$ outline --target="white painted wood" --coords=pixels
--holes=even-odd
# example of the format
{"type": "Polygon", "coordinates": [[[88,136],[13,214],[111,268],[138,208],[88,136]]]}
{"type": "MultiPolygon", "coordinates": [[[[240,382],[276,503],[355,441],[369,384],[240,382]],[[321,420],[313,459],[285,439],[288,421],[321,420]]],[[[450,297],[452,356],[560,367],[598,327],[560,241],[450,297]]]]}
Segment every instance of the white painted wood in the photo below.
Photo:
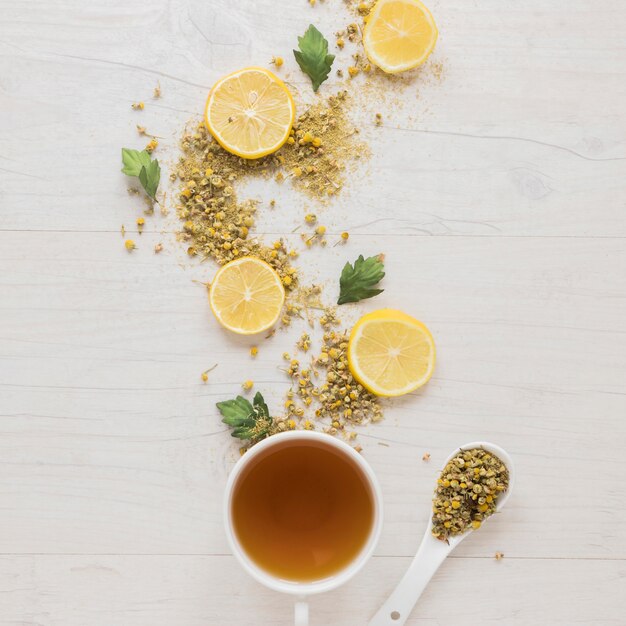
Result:
{"type": "MultiPolygon", "coordinates": [[[[242,576],[233,556],[30,556],[6,557],[0,560],[0,576],[3,592],[0,596],[0,624],[49,624],[53,626],[89,626],[176,624],[203,626],[207,624],[243,624],[293,626],[292,600],[261,586],[250,578],[242,576]]],[[[621,626],[624,617],[610,598],[621,596],[623,585],[623,562],[612,560],[537,560],[452,557],[443,565],[424,594],[407,624],[411,626],[454,626],[478,623],[519,624],[551,624],[562,626],[595,624],[621,626]],[[484,584],[485,594],[475,588],[484,584]]],[[[408,557],[380,557],[374,557],[365,570],[343,588],[311,599],[311,625],[353,626],[366,623],[411,561],[408,557]]]]}
{"type": "MultiPolygon", "coordinates": [[[[442,35],[434,58],[444,64],[442,81],[427,71],[395,85],[382,102],[365,89],[356,99],[353,114],[374,154],[352,177],[343,196],[317,212],[335,239],[343,229],[351,231],[349,245],[303,253],[300,260],[306,280],[322,280],[331,301],[341,265],[360,253],[386,252],[385,294],[342,313],[346,325],[373,307],[393,306],[417,315],[433,329],[440,355],[434,379],[422,392],[387,405],[385,422],[362,429],[359,439],[385,490],[386,524],[376,558],[346,590],[313,600],[312,623],[365,624],[401,576],[421,539],[436,471],[453,446],[474,439],[494,440],[515,456],[519,480],[504,513],[462,544],[433,580],[408,624],[453,626],[482,621],[506,624],[622,624],[626,551],[623,452],[626,441],[626,237],[625,6],[618,0],[582,1],[442,0],[432,5],[442,35]],[[378,110],[386,116],[382,129],[371,123],[378,110]]],[[[118,159],[121,145],[141,146],[133,126],[138,122],[164,137],[159,151],[165,167],[175,158],[176,137],[184,122],[201,111],[208,87],[221,73],[280,54],[286,61],[282,74],[304,99],[311,91],[289,55],[296,38],[312,20],[327,34],[351,20],[340,0],[321,3],[231,0],[80,3],[0,0],[0,625],[109,626],[291,623],[291,602],[253,584],[229,557],[221,525],[221,493],[238,449],[221,424],[213,403],[238,392],[243,378],[251,378],[277,408],[288,383],[278,368],[282,351],[291,350],[302,325],[262,343],[256,361],[246,354],[250,342],[223,333],[210,315],[203,286],[215,267],[190,262],[174,239],[174,216],[151,218],[132,256],[125,252],[118,227],[133,224],[142,205],[128,195],[118,159]],[[149,97],[158,79],[164,92],[161,101],[149,97]],[[198,374],[218,362],[206,386],[198,374]],[[132,112],[130,103],[144,98],[145,112],[132,112]],[[151,253],[157,240],[166,244],[161,256],[151,253]]],[[[262,200],[277,199],[276,211],[262,210],[258,232],[299,242],[291,232],[311,204],[286,186],[252,182],[246,191],[262,200]]],[[[348,49],[337,56],[340,67],[348,65],[348,49]]]]}

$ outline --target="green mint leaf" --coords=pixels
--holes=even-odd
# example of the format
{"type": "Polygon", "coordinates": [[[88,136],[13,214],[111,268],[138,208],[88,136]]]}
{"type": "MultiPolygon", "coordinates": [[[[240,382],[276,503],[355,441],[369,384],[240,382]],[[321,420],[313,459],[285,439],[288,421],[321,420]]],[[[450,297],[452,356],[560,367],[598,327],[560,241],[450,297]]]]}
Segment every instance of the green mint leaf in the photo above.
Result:
{"type": "Polygon", "coordinates": [[[222,416],[222,422],[233,428],[232,436],[244,440],[259,441],[269,434],[272,421],[268,408],[261,393],[257,392],[251,404],[245,397],[239,396],[232,400],[220,402],[216,405],[222,416]]]}
{"type": "Polygon", "coordinates": [[[361,254],[352,266],[349,262],[343,268],[340,279],[340,294],[337,304],[341,305],[350,302],[354,302],[373,297],[384,291],[373,287],[385,276],[382,254],[365,259],[361,254]]]}
{"type": "Polygon", "coordinates": [[[140,151],[126,148],[122,148],[122,159],[124,166],[121,171],[125,174],[131,176],[139,176],[142,167],[150,165],[151,159],[149,154],[146,150],[140,151]]]}
{"type": "Polygon", "coordinates": [[[235,400],[229,400],[217,403],[217,407],[223,417],[222,421],[230,426],[236,427],[248,422],[251,418],[254,422],[254,417],[255,413],[253,407],[248,400],[238,395],[235,400]]]}
{"type": "Polygon", "coordinates": [[[139,175],[139,180],[148,196],[154,200],[156,199],[156,193],[160,180],[160,172],[161,172],[158,160],[155,159],[151,161],[148,166],[142,166],[139,175]]]}
{"type": "Polygon", "coordinates": [[[253,405],[256,412],[259,416],[269,417],[269,410],[267,404],[266,404],[262,395],[260,392],[257,392],[254,397],[253,401],[253,405]]]}
{"type": "Polygon", "coordinates": [[[254,443],[266,437],[270,431],[269,426],[261,427],[261,429],[257,423],[251,426],[243,426],[235,428],[231,434],[234,437],[244,440],[249,440],[254,443]]]}
{"type": "Polygon", "coordinates": [[[160,176],[161,170],[157,159],[152,160],[150,155],[146,150],[140,151],[124,148],[122,148],[122,160],[124,166],[121,171],[125,174],[131,176],[138,177],[140,182],[147,194],[152,200],[156,200],[156,194],[160,180],[160,176]]]}
{"type": "Polygon", "coordinates": [[[335,56],[328,53],[328,42],[321,33],[315,26],[310,25],[302,37],[298,37],[298,43],[299,51],[293,50],[296,60],[302,71],[311,78],[313,89],[316,92],[321,84],[327,79],[333,63],[335,56]]]}

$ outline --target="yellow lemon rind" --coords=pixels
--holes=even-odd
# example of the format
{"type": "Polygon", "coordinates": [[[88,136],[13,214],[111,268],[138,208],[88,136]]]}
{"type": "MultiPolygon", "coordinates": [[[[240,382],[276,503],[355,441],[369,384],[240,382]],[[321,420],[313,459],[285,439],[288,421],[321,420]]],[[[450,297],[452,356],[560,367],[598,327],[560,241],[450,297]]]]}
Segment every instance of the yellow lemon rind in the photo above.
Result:
{"type": "Polygon", "coordinates": [[[256,66],[250,66],[230,73],[217,81],[212,87],[207,98],[204,115],[205,123],[210,133],[220,146],[228,152],[245,159],[252,160],[264,157],[275,152],[283,146],[289,137],[295,118],[295,103],[291,93],[283,81],[270,71],[264,68],[256,66]],[[258,71],[267,75],[281,87],[287,94],[291,112],[290,121],[284,136],[281,141],[271,148],[250,153],[241,152],[224,141],[216,130],[211,125],[209,114],[209,108],[213,98],[219,87],[226,81],[236,75],[249,71],[258,71]]]}
{"type": "Polygon", "coordinates": [[[398,397],[419,389],[429,381],[433,374],[436,360],[436,350],[434,340],[430,331],[424,323],[399,310],[391,309],[381,309],[365,315],[357,321],[350,334],[347,356],[349,368],[355,379],[369,392],[379,397],[398,397]],[[429,342],[432,352],[428,371],[421,379],[401,389],[391,390],[378,386],[375,382],[364,376],[357,366],[354,352],[358,339],[362,334],[363,330],[368,324],[375,323],[381,321],[403,322],[408,326],[418,327],[429,342]]]}
{"type": "Polygon", "coordinates": [[[418,5],[426,17],[432,28],[432,36],[430,46],[422,56],[410,63],[399,66],[390,66],[374,54],[368,47],[368,37],[375,22],[384,4],[392,0],[379,0],[370,13],[364,29],[363,38],[363,43],[366,54],[370,62],[387,74],[396,74],[411,70],[424,64],[433,51],[435,47],[438,37],[438,30],[434,19],[429,9],[418,0],[405,0],[418,5]]]}
{"type": "Polygon", "coordinates": [[[255,257],[249,256],[244,256],[225,264],[219,269],[214,278],[209,289],[209,304],[213,314],[222,327],[239,335],[255,335],[270,329],[279,319],[284,304],[285,296],[285,292],[283,284],[275,270],[266,262],[255,257]],[[232,266],[249,260],[253,261],[264,266],[276,276],[276,283],[280,290],[281,294],[281,302],[277,310],[276,316],[268,323],[257,329],[245,329],[228,324],[223,318],[215,306],[212,297],[212,289],[215,284],[219,282],[219,278],[224,271],[232,266]]]}

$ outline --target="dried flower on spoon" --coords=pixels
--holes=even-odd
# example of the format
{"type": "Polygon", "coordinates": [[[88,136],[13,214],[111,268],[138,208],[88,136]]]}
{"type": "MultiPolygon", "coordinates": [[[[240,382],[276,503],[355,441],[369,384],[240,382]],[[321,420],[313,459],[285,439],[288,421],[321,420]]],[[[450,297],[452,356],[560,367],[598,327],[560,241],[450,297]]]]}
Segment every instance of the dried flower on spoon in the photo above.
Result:
{"type": "Polygon", "coordinates": [[[507,490],[509,485],[509,474],[505,464],[496,456],[480,448],[460,451],[446,466],[439,477],[433,501],[433,521],[432,534],[439,539],[446,540],[451,536],[459,535],[470,529],[478,529],[483,521],[495,512],[499,496],[507,490]]]}

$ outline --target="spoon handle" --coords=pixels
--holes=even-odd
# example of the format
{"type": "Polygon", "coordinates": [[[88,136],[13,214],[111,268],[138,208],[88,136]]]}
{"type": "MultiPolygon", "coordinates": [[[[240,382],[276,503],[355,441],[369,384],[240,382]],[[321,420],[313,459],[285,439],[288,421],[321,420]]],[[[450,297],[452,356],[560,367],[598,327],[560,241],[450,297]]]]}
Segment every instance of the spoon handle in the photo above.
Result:
{"type": "Polygon", "coordinates": [[[404,576],[394,591],[368,624],[368,626],[400,626],[405,623],[415,605],[429,581],[456,544],[450,545],[433,537],[429,527],[426,532],[416,555],[404,576]]]}

